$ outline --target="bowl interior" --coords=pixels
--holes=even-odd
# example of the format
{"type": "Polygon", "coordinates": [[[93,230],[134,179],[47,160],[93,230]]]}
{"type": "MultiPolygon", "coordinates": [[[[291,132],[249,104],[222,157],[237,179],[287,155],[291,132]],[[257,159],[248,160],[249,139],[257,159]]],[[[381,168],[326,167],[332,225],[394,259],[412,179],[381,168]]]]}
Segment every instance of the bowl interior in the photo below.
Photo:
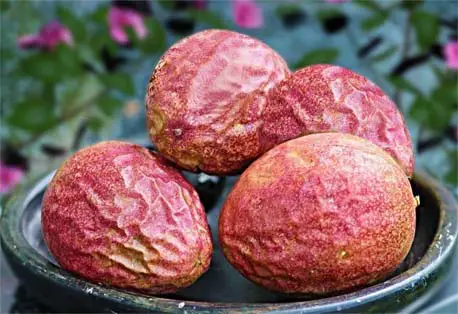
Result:
{"type": "MultiPolygon", "coordinates": [[[[219,246],[217,239],[217,228],[219,212],[223,201],[237,178],[228,178],[216,204],[207,214],[213,237],[214,252],[210,269],[193,285],[174,294],[167,295],[162,297],[179,300],[215,302],[257,303],[262,302],[286,302],[296,300],[318,299],[316,296],[291,296],[272,292],[258,286],[244,278],[227,262],[219,246]]],[[[413,245],[407,257],[399,267],[391,274],[391,278],[407,270],[416,264],[425,254],[435,236],[440,216],[440,210],[434,195],[431,191],[413,181],[412,186],[415,195],[419,195],[422,203],[417,209],[417,227],[413,245]]],[[[20,225],[23,235],[32,248],[51,263],[58,265],[49,252],[43,238],[41,226],[41,204],[44,193],[43,189],[27,204],[22,216],[20,225]]]]}

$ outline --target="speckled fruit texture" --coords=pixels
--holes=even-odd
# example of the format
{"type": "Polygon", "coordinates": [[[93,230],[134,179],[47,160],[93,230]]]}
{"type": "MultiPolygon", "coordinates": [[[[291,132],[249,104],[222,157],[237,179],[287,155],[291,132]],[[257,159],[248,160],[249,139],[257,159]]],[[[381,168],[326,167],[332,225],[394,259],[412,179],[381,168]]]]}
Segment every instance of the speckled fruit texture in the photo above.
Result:
{"type": "Polygon", "coordinates": [[[342,67],[330,65],[314,65],[296,71],[272,89],[269,95],[269,104],[264,110],[262,120],[264,124],[262,129],[264,142],[273,146],[278,143],[307,134],[327,132],[342,132],[356,135],[366,139],[376,144],[382,148],[398,161],[408,176],[412,176],[414,165],[414,158],[411,139],[402,116],[396,106],[382,90],[363,76],[342,67]]]}
{"type": "Polygon", "coordinates": [[[137,289],[154,294],[171,292],[191,284],[209,268],[212,251],[211,237],[203,207],[193,187],[174,169],[168,166],[156,155],[137,145],[114,141],[97,144],[81,150],[66,161],[59,169],[45,193],[42,210],[42,222],[44,237],[50,251],[60,265],[64,268],[92,281],[125,288],[137,289]]]}
{"type": "Polygon", "coordinates": [[[153,142],[164,156],[183,168],[193,171],[201,170],[209,173],[222,175],[236,172],[247,165],[264,151],[259,138],[259,129],[263,126],[260,117],[267,102],[265,93],[290,73],[286,63],[276,52],[261,42],[248,36],[226,30],[207,30],[183,39],[173,46],[164,54],[156,67],[148,85],[146,98],[148,131],[153,142]]]}
{"type": "Polygon", "coordinates": [[[321,133],[302,137],[279,145],[254,162],[242,175],[227,199],[220,215],[219,226],[220,243],[225,255],[232,265],[249,279],[269,289],[290,293],[331,293],[367,285],[383,278],[395,269],[407,255],[413,241],[415,230],[415,211],[416,203],[408,179],[399,165],[384,151],[370,142],[355,136],[338,133],[321,133]]]}

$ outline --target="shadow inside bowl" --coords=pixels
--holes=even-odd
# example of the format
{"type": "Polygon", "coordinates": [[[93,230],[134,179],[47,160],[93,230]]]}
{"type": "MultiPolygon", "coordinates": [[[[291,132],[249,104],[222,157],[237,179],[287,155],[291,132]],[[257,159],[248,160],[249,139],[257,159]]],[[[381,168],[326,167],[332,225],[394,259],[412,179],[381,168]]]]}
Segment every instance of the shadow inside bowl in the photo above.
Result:
{"type": "MultiPolygon", "coordinates": [[[[319,299],[325,296],[295,296],[272,292],[254,284],[246,279],[235,270],[225,259],[217,241],[217,229],[219,212],[222,202],[237,178],[228,178],[225,189],[215,207],[207,214],[213,237],[214,251],[210,269],[195,283],[189,287],[181,290],[178,293],[162,296],[166,298],[191,301],[253,303],[289,302],[296,300],[319,299]]],[[[401,265],[393,272],[387,280],[407,270],[416,264],[425,254],[428,248],[432,244],[440,218],[440,213],[434,193],[430,190],[412,182],[412,187],[415,195],[420,195],[421,204],[417,209],[416,233],[413,245],[408,255],[401,265]]],[[[28,204],[22,216],[21,224],[23,235],[32,248],[51,263],[58,265],[48,250],[43,238],[41,227],[41,202],[45,191],[43,191],[35,196],[28,204]]]]}

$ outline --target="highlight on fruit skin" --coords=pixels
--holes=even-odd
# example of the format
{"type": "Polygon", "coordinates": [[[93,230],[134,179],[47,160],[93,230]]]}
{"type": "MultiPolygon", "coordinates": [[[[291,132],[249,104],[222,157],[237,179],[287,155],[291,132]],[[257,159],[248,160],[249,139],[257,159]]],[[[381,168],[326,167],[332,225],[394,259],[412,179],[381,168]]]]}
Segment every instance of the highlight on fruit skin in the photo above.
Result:
{"type": "Polygon", "coordinates": [[[370,142],[356,136],[339,133],[323,133],[300,137],[277,146],[258,159],[243,173],[226,200],[219,217],[219,241],[226,258],[245,277],[271,290],[289,293],[312,294],[328,294],[357,288],[374,283],[387,277],[403,260],[410,250],[415,234],[415,210],[417,203],[413,195],[409,181],[400,166],[383,150],[370,142]]]}
{"type": "Polygon", "coordinates": [[[238,172],[265,151],[258,132],[262,126],[261,115],[267,103],[266,93],[290,73],[286,63],[277,53],[265,44],[249,36],[226,30],[206,30],[185,38],[174,45],[164,54],[156,66],[148,84],[146,97],[147,125],[151,139],[162,155],[184,169],[196,172],[200,170],[212,174],[224,175],[238,172]]]}
{"type": "Polygon", "coordinates": [[[45,193],[42,209],[42,223],[44,238],[52,254],[61,267],[94,282],[107,284],[117,287],[139,290],[153,294],[168,293],[190,285],[208,269],[212,252],[212,240],[203,207],[194,188],[174,169],[167,165],[164,160],[141,146],[117,141],[107,141],[82,149],[69,158],[58,170],[45,193]]]}
{"type": "Polygon", "coordinates": [[[290,75],[271,90],[268,97],[270,103],[264,110],[262,119],[263,123],[262,136],[264,143],[271,144],[265,150],[285,141],[307,134],[329,132],[338,132],[356,135],[375,143],[389,153],[401,166],[409,178],[413,174],[414,164],[414,155],[410,135],[403,118],[395,103],[377,86],[365,77],[350,70],[339,66],[322,64],[311,66],[298,70],[290,75]]]}

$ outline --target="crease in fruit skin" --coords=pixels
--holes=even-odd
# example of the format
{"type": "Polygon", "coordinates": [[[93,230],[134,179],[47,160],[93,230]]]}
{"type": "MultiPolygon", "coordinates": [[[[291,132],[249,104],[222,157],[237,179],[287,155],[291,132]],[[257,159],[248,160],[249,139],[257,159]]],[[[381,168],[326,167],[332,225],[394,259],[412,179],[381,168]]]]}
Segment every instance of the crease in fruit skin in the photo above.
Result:
{"type": "Polygon", "coordinates": [[[164,156],[182,168],[193,171],[201,170],[208,173],[225,174],[236,172],[247,165],[260,154],[259,128],[263,126],[258,119],[267,103],[266,97],[267,91],[288,74],[289,70],[284,60],[266,45],[248,36],[228,31],[208,30],[189,37],[179,42],[166,52],[152,74],[148,87],[146,101],[148,126],[151,139],[164,156]],[[158,111],[162,112],[165,121],[162,129],[155,128],[153,123],[154,115],[158,111]]]}
{"type": "Polygon", "coordinates": [[[243,173],[225,202],[219,219],[219,240],[225,256],[244,276],[272,290],[295,293],[329,293],[362,286],[388,275],[407,255],[413,240],[415,229],[415,209],[417,205],[407,178],[393,158],[374,144],[354,136],[336,133],[321,133],[307,136],[281,144],[260,157],[243,173]],[[258,178],[270,178],[267,182],[258,178]]]}
{"type": "Polygon", "coordinates": [[[208,30],[189,37],[173,46],[162,58],[151,77],[146,98],[148,123],[152,140],[164,156],[184,169],[222,175],[236,173],[274,146],[288,140],[308,134],[330,132],[340,132],[357,135],[373,142],[392,155],[404,169],[407,175],[411,177],[414,166],[414,159],[411,139],[402,116],[394,104],[375,84],[358,74],[337,66],[315,65],[290,73],[284,61],[265,45],[246,36],[226,31],[208,30]],[[162,124],[158,122],[157,112],[161,112],[162,124]]]}
{"type": "Polygon", "coordinates": [[[277,144],[306,134],[330,132],[339,132],[357,135],[370,141],[382,148],[398,161],[408,176],[412,176],[414,165],[414,155],[410,136],[402,116],[394,103],[373,83],[364,77],[347,69],[338,66],[328,65],[314,65],[296,71],[275,86],[269,93],[268,99],[270,103],[264,112],[262,119],[263,123],[262,136],[269,149],[277,144]]]}
{"type": "Polygon", "coordinates": [[[181,287],[189,285],[208,269],[212,251],[211,237],[203,208],[194,189],[177,171],[161,163],[158,158],[147,150],[136,145],[119,142],[103,142],[83,150],[66,161],[57,173],[46,193],[43,205],[43,227],[45,239],[52,254],[63,268],[75,272],[92,281],[108,283],[120,287],[144,290],[150,293],[162,293],[174,291],[181,287]],[[199,265],[194,264],[195,259],[202,261],[199,265]]]}

